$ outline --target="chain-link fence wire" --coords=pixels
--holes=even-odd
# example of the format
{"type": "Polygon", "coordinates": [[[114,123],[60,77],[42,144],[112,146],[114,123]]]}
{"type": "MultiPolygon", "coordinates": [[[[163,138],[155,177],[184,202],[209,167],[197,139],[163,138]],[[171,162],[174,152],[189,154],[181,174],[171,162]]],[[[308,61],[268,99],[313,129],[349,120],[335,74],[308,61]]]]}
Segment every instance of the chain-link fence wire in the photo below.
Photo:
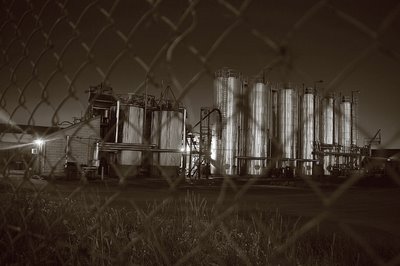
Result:
{"type": "MultiPolygon", "coordinates": [[[[313,193],[313,199],[322,205],[321,210],[297,220],[291,216],[285,216],[270,208],[261,207],[246,214],[241,208],[260,177],[248,177],[244,185],[238,185],[231,176],[225,176],[218,188],[215,204],[209,204],[200,196],[189,193],[182,199],[177,197],[184,175],[172,175],[160,166],[156,165],[162,178],[167,181],[167,188],[147,191],[144,197],[152,204],[145,204],[129,193],[130,185],[126,172],[112,165],[120,186],[105,185],[104,191],[92,182],[59,184],[55,179],[67,156],[72,161],[89,160],[91,149],[100,134],[96,131],[100,122],[88,117],[89,111],[84,91],[92,85],[102,83],[114,88],[123,87],[121,93],[145,93],[150,86],[153,93],[161,92],[167,82],[174,88],[177,100],[196,106],[191,98],[211,91],[204,90],[204,78],[208,81],[214,79],[214,72],[229,60],[229,44],[240,46],[247,42],[260,44],[261,53],[269,56],[254,72],[262,75],[266,69],[275,69],[275,79],[282,83],[288,82],[294,74],[312,85],[318,77],[311,77],[295,63],[298,56],[295,37],[299,32],[306,31],[315,16],[333,15],[339,23],[345,23],[355,35],[363,33],[364,44],[329,81],[321,93],[338,92],[338,87],[358,69],[366,58],[377,52],[399,64],[400,54],[383,39],[387,31],[398,25],[400,5],[395,3],[386,10],[378,27],[373,28],[330,1],[314,1],[299,9],[305,11],[295,19],[287,19],[289,25],[277,36],[269,32],[253,18],[254,7],[263,6],[257,1],[194,1],[137,1],[133,4],[126,1],[3,1],[1,5],[1,120],[7,125],[2,132],[2,151],[1,260],[6,264],[18,263],[109,264],[135,263],[144,264],[297,264],[357,264],[398,265],[400,261],[400,248],[398,236],[388,237],[383,232],[375,239],[352,225],[334,211],[334,207],[364,175],[353,174],[327,193],[316,180],[300,175],[302,181],[313,193]],[[40,135],[47,141],[57,138],[65,155],[55,158],[42,151],[55,144],[32,143],[40,135]],[[54,128],[39,129],[38,125],[46,123],[56,127],[72,117],[77,116],[80,123],[74,123],[60,136],[54,128]],[[31,174],[37,167],[41,169],[48,164],[47,181],[40,180],[42,176],[31,174]],[[323,223],[335,224],[334,229],[328,227],[326,235],[318,232],[323,223]],[[210,12],[210,21],[205,30],[201,22],[208,19],[210,12]],[[228,57],[213,58],[226,52],[228,57]],[[37,156],[29,156],[32,147],[37,156]],[[211,14],[219,14],[216,20],[211,14]]],[[[394,183],[400,184],[398,173],[389,169],[387,174],[394,183]]],[[[385,144],[389,147],[399,138],[399,132],[385,144]]],[[[371,137],[369,131],[358,126],[361,135],[371,137]]],[[[138,132],[143,129],[132,123],[130,129],[138,132]]],[[[77,172],[85,171],[85,166],[77,165],[77,172]]],[[[116,129],[115,125],[108,134],[112,137],[116,129]]],[[[279,159],[273,158],[270,167],[279,159]]]]}

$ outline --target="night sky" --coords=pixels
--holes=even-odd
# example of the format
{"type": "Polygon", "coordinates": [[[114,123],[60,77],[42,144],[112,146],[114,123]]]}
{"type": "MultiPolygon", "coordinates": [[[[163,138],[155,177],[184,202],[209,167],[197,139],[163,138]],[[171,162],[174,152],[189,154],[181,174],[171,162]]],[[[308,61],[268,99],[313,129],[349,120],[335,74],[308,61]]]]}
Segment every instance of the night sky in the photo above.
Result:
{"type": "Polygon", "coordinates": [[[172,84],[177,95],[181,95],[189,113],[189,121],[194,124],[198,121],[200,106],[212,106],[213,71],[225,66],[235,68],[250,77],[269,67],[269,77],[271,81],[291,81],[301,84],[311,85],[318,80],[325,81],[318,84],[322,92],[333,91],[349,94],[353,90],[359,91],[359,118],[361,145],[364,135],[372,135],[381,127],[384,148],[400,148],[400,6],[398,1],[320,1],[211,1],[102,1],[3,1],[1,5],[0,47],[1,51],[0,68],[1,114],[3,122],[7,122],[9,116],[16,123],[27,124],[48,125],[81,116],[86,110],[87,98],[86,89],[105,81],[118,93],[143,92],[147,74],[149,78],[148,90],[157,96],[166,84],[172,84]]]}

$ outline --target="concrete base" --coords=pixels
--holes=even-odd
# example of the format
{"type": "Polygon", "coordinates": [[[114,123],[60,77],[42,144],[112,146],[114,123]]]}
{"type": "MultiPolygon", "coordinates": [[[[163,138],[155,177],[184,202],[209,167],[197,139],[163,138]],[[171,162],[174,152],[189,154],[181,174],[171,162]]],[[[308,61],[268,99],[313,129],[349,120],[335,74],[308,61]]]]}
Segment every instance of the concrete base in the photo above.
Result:
{"type": "Polygon", "coordinates": [[[178,177],[180,167],[176,166],[160,166],[158,167],[152,166],[150,171],[150,175],[156,177],[167,177],[174,178],[178,177]]]}
{"type": "Polygon", "coordinates": [[[118,165],[116,166],[117,170],[112,168],[111,171],[110,176],[119,178],[119,174],[120,175],[127,178],[132,178],[138,176],[140,173],[140,166],[132,165],[118,165]]]}

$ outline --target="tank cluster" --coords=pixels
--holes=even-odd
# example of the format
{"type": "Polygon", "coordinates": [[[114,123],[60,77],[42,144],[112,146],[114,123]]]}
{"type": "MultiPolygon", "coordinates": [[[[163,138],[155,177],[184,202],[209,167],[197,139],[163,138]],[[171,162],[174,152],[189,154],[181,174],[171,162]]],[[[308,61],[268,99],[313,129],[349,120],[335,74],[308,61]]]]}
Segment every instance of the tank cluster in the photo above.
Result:
{"type": "Polygon", "coordinates": [[[151,175],[157,176],[166,175],[176,176],[179,172],[182,164],[182,151],[184,147],[186,116],[186,109],[177,102],[170,87],[166,87],[159,99],[146,93],[111,96],[113,92],[106,94],[99,88],[94,88],[90,97],[90,110],[91,116],[102,116],[101,133],[102,141],[98,143],[97,154],[93,157],[101,157],[101,161],[111,176],[120,174],[124,176],[151,175]]]}
{"type": "Polygon", "coordinates": [[[354,92],[351,96],[344,96],[337,93],[323,94],[315,85],[311,87],[299,86],[293,83],[283,83],[267,81],[264,76],[247,79],[242,76],[240,72],[227,68],[223,68],[215,73],[214,86],[214,108],[220,109],[221,119],[221,125],[214,124],[213,139],[211,147],[211,161],[215,168],[216,173],[224,175],[273,175],[282,176],[305,175],[345,175],[359,168],[364,151],[361,147],[357,146],[357,98],[354,92]],[[216,127],[221,127],[221,136],[216,138],[216,127]]]}

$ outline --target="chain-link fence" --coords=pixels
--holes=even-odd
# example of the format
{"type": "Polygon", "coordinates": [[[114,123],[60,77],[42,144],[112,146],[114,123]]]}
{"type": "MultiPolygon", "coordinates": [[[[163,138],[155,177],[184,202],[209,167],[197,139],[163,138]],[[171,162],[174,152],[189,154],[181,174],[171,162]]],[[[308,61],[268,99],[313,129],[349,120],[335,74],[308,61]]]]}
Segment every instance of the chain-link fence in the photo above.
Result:
{"type": "Polygon", "coordinates": [[[1,191],[0,256],[1,264],[185,264],[332,265],[400,265],[400,216],[399,137],[397,97],[398,93],[400,5],[395,1],[376,2],[370,1],[342,2],[330,1],[195,1],[37,1],[2,1],[0,31],[1,133],[0,137],[1,191]],[[285,150],[285,144],[299,151],[285,150]],[[223,68],[227,66],[243,73],[223,68]],[[340,96],[352,95],[351,99],[340,96]]]}

